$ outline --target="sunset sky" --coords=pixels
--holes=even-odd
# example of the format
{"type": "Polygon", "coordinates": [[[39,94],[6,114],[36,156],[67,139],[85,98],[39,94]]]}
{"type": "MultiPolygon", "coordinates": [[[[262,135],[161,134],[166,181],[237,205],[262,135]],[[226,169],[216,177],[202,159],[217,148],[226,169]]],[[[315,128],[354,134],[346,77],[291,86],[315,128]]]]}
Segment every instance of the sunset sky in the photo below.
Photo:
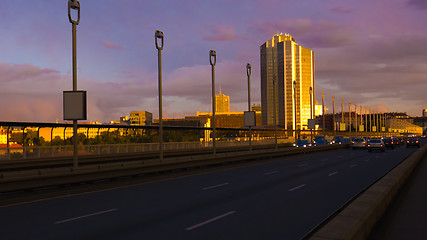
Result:
{"type": "MultiPolygon", "coordinates": [[[[252,64],[252,102],[260,104],[260,64],[259,47],[276,33],[289,33],[303,46],[315,51],[315,75],[316,99],[321,104],[321,95],[324,90],[327,108],[332,109],[332,96],[337,97],[336,110],[340,111],[342,97],[348,110],[348,101],[380,111],[406,112],[413,116],[420,116],[423,108],[427,108],[427,0],[265,0],[165,1],[125,0],[81,0],[81,20],[77,28],[78,90],[88,90],[88,120],[105,122],[118,119],[132,111],[148,110],[158,117],[157,76],[157,52],[155,48],[154,33],[157,29],[165,33],[165,45],[162,53],[163,65],[163,117],[181,117],[211,110],[211,75],[209,61],[209,49],[217,51],[216,80],[216,90],[230,96],[231,111],[247,111],[247,80],[245,67],[248,62],[252,64]]],[[[57,118],[62,121],[62,91],[72,89],[71,25],[68,20],[66,0],[16,0],[1,2],[0,10],[0,121],[54,122],[57,118]]]]}

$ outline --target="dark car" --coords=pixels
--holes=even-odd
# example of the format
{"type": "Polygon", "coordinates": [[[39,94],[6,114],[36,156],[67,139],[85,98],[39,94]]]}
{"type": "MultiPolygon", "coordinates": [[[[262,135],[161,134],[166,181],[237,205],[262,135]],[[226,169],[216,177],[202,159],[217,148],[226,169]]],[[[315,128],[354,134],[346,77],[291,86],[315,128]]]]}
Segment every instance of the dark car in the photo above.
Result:
{"type": "Polygon", "coordinates": [[[383,141],[381,139],[375,138],[377,139],[373,139],[369,140],[369,141],[366,147],[370,153],[371,152],[374,150],[380,150],[384,152],[385,151],[385,147],[383,141]]]}
{"type": "Polygon", "coordinates": [[[401,143],[399,139],[397,138],[392,138],[393,143],[395,147],[399,147],[401,143]]]}
{"type": "Polygon", "coordinates": [[[420,141],[419,138],[415,137],[411,137],[407,139],[406,143],[406,147],[413,146],[417,146],[419,149],[420,145],[420,141]]]}
{"type": "Polygon", "coordinates": [[[388,148],[386,147],[390,148],[394,149],[395,147],[395,143],[392,138],[388,137],[387,138],[383,138],[382,140],[386,148],[388,148]]]}

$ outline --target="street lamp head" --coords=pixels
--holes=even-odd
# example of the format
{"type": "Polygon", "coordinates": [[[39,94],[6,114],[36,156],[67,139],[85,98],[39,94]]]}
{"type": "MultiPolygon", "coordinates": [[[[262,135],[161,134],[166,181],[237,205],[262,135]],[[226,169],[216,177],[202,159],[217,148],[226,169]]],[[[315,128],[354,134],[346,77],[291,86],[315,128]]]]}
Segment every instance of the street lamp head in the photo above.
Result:
{"type": "Polygon", "coordinates": [[[69,0],[68,3],[68,14],[70,23],[78,25],[79,24],[80,16],[80,5],[79,1],[75,0],[69,0]],[[77,20],[73,20],[71,16],[71,9],[77,10],[77,20]]]}
{"type": "Polygon", "coordinates": [[[246,66],[247,72],[247,76],[250,77],[251,75],[251,64],[249,63],[248,62],[246,66]]]}
{"type": "Polygon", "coordinates": [[[216,64],[216,51],[214,50],[210,50],[210,55],[209,53],[210,59],[210,64],[213,66],[217,65],[216,64]]]}
{"type": "Polygon", "coordinates": [[[162,50],[164,45],[164,35],[162,31],[158,30],[156,30],[155,33],[155,41],[156,47],[158,50],[162,50]],[[158,43],[159,38],[161,41],[161,45],[159,45],[159,41],[158,43]]]}

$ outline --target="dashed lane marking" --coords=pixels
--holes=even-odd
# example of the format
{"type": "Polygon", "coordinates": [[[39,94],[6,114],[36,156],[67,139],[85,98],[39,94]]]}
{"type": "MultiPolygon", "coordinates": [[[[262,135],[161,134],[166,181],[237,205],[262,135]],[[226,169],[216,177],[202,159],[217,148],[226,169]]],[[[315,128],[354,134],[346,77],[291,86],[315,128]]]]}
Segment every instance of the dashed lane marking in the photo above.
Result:
{"type": "Polygon", "coordinates": [[[290,189],[287,191],[292,191],[302,188],[306,186],[306,184],[302,184],[298,186],[290,189]]]}
{"type": "Polygon", "coordinates": [[[216,185],[203,188],[203,190],[206,190],[219,187],[224,186],[230,184],[226,182],[227,183],[224,183],[216,185]]]}
{"type": "Polygon", "coordinates": [[[188,230],[192,230],[194,229],[210,223],[225,217],[230,215],[236,213],[236,211],[232,211],[228,212],[224,214],[218,216],[205,221],[189,227],[185,229],[188,230]]]}
{"type": "Polygon", "coordinates": [[[63,220],[55,222],[55,224],[59,224],[63,223],[77,220],[85,218],[94,216],[107,213],[119,210],[117,209],[109,209],[111,210],[107,210],[99,212],[94,213],[81,216],[73,218],[63,220]]]}

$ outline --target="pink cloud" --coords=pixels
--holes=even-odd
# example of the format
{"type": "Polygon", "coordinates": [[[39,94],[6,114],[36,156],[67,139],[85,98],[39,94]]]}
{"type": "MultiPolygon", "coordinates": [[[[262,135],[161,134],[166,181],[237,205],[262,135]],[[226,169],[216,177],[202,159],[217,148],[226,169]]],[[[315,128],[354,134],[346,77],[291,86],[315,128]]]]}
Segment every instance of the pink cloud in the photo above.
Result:
{"type": "Polygon", "coordinates": [[[407,4],[410,6],[420,10],[427,10],[427,2],[424,0],[410,0],[407,4]]]}
{"type": "Polygon", "coordinates": [[[118,50],[124,50],[125,48],[115,44],[109,41],[105,40],[104,42],[103,40],[103,45],[108,48],[118,50]]]}
{"type": "Polygon", "coordinates": [[[341,6],[337,6],[330,9],[333,12],[338,13],[345,14],[353,12],[353,9],[348,8],[341,6]]]}
{"type": "Polygon", "coordinates": [[[288,33],[294,37],[298,43],[300,43],[304,46],[312,49],[315,48],[329,48],[345,46],[351,44],[353,36],[355,35],[355,31],[347,25],[325,21],[314,22],[309,19],[278,19],[254,24],[257,32],[264,35],[271,36],[277,33],[283,32],[284,33],[288,33]]]}
{"type": "Polygon", "coordinates": [[[210,33],[203,36],[203,40],[212,41],[234,41],[242,39],[244,39],[244,37],[240,35],[236,34],[235,29],[233,26],[218,25],[208,25],[207,28],[208,29],[210,33]]]}

